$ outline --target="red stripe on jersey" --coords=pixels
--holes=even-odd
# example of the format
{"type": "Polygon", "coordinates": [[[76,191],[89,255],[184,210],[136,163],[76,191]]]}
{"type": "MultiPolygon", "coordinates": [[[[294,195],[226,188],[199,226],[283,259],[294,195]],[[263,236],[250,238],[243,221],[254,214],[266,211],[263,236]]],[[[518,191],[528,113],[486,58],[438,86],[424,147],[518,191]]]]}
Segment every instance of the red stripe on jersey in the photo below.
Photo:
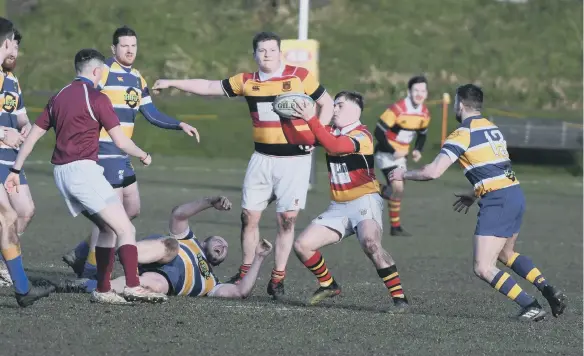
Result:
{"type": "MultiPolygon", "coordinates": [[[[359,169],[348,172],[350,179],[350,183],[342,184],[336,184],[331,182],[331,189],[340,192],[349,190],[358,187],[376,180],[374,169],[359,169]]],[[[329,173],[329,178],[331,178],[333,174],[329,173]]]]}

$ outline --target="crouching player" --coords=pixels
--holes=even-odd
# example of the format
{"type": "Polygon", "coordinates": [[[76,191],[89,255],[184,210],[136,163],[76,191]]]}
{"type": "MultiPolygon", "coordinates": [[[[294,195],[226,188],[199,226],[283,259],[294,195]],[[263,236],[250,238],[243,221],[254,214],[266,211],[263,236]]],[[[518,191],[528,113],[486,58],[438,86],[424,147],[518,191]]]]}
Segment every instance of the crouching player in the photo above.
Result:
{"type": "Polygon", "coordinates": [[[456,211],[466,210],[480,197],[478,218],[474,235],[474,270],[475,274],[522,307],[518,320],[537,321],[544,319],[546,312],[534,297],[526,293],[514,280],[509,273],[499,270],[496,265],[497,259],[520,276],[536,286],[547,300],[555,317],[563,313],[566,306],[564,294],[550,284],[529,257],[520,254],[515,251],[515,243],[517,239],[526,205],[524,195],[512,168],[505,140],[500,130],[482,115],[483,91],[472,83],[457,88],[454,106],[456,118],[460,125],[447,139],[438,155],[431,164],[424,166],[421,170],[407,171],[400,167],[390,172],[389,179],[393,181],[413,180],[425,181],[439,178],[453,162],[458,161],[464,170],[466,177],[473,186],[473,192],[456,195],[460,198],[454,204],[456,211]]]}
{"type": "MultiPolygon", "coordinates": [[[[140,278],[140,284],[144,287],[156,292],[175,296],[241,298],[245,298],[250,295],[258,275],[260,267],[265,257],[271,253],[272,245],[265,239],[256,247],[254,260],[248,272],[238,284],[220,283],[211,269],[223,262],[227,256],[228,248],[227,242],[221,236],[211,236],[202,241],[197,239],[189,225],[188,219],[204,210],[213,207],[220,211],[230,210],[232,204],[226,197],[218,196],[217,197],[201,199],[178,206],[172,210],[169,224],[170,230],[170,235],[153,235],[137,243],[140,278]]],[[[57,292],[90,292],[97,287],[95,280],[85,279],[79,279],[71,281],[63,281],[57,287],[57,292]]],[[[111,281],[112,288],[116,291],[123,290],[125,283],[124,277],[120,277],[111,281]]]]}
{"type": "Polygon", "coordinates": [[[356,234],[363,250],[376,267],[379,276],[387,287],[396,307],[403,310],[408,304],[394,260],[381,245],[383,204],[378,181],[375,176],[373,155],[374,151],[372,136],[360,119],[363,108],[363,97],[357,92],[344,91],[337,94],[334,101],[333,126],[323,126],[315,115],[315,108],[305,102],[298,102],[295,108],[297,115],[308,123],[305,127],[293,125],[290,120],[282,119],[283,129],[289,143],[305,145],[319,144],[325,148],[329,175],[332,201],[328,209],[314,220],[301,234],[295,242],[294,249],[299,259],[318,279],[320,286],[310,300],[310,304],[316,304],[328,297],[336,296],[341,292],[341,288],[328,269],[319,249],[323,247],[340,241],[345,237],[356,234]]]}

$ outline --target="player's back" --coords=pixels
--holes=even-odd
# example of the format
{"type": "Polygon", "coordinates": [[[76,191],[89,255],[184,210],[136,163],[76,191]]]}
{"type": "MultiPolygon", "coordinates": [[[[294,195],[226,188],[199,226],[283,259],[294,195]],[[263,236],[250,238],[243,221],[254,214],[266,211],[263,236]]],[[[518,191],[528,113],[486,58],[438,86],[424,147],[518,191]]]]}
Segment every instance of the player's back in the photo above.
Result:
{"type": "Polygon", "coordinates": [[[444,146],[449,152],[459,154],[459,162],[464,171],[465,176],[474,187],[477,196],[481,196],[491,191],[502,189],[519,184],[519,182],[512,169],[512,164],[508,153],[505,139],[502,133],[495,124],[481,116],[474,116],[464,120],[459,128],[449,136],[444,146]]]}
{"type": "Polygon", "coordinates": [[[357,199],[367,194],[379,194],[379,184],[375,175],[373,154],[374,154],[373,138],[367,127],[358,121],[340,130],[330,126],[331,133],[336,136],[344,135],[349,137],[353,140],[356,149],[354,153],[338,155],[326,154],[327,167],[329,172],[331,195],[331,199],[338,202],[344,202],[357,199]]]}
{"type": "MultiPolygon", "coordinates": [[[[98,143],[97,143],[101,126],[98,116],[102,106],[110,105],[107,97],[94,88],[85,79],[78,79],[71,83],[50,99],[47,105],[50,127],[54,128],[56,135],[56,145],[52,163],[57,164],[65,164],[73,157],[80,159],[86,159],[97,160],[98,143]]],[[[114,117],[109,119],[118,120],[114,117]]]]}

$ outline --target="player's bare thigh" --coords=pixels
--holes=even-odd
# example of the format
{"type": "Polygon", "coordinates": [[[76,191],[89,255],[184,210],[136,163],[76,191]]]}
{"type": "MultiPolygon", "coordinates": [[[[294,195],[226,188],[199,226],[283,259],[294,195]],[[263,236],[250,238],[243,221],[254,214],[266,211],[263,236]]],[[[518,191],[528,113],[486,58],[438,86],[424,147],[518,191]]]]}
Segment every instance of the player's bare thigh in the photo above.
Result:
{"type": "Polygon", "coordinates": [[[326,226],[313,223],[311,223],[299,236],[294,243],[294,249],[297,254],[304,259],[310,258],[315,251],[325,246],[339,242],[341,239],[341,233],[333,229],[326,226]]]}
{"type": "MultiPolygon", "coordinates": [[[[148,288],[154,292],[168,294],[169,290],[168,282],[165,277],[158,273],[152,272],[146,272],[139,277],[141,286],[148,288]]],[[[122,293],[126,285],[125,277],[121,276],[111,281],[111,286],[114,291],[118,293],[122,293]]]]}
{"type": "Polygon", "coordinates": [[[496,273],[496,264],[498,257],[509,239],[502,237],[491,236],[475,235],[473,240],[474,250],[473,254],[474,264],[474,271],[477,276],[486,280],[492,280],[496,273]]]}
{"type": "Polygon", "coordinates": [[[134,219],[136,217],[140,214],[141,204],[140,196],[139,194],[138,183],[134,182],[128,186],[120,188],[122,194],[120,197],[123,202],[124,208],[130,219],[134,219]]]}
{"type": "Polygon", "coordinates": [[[19,217],[32,217],[34,214],[35,206],[32,197],[30,189],[28,183],[23,185],[19,185],[18,192],[14,192],[9,195],[9,199],[10,203],[14,209],[17,213],[19,217]]]}

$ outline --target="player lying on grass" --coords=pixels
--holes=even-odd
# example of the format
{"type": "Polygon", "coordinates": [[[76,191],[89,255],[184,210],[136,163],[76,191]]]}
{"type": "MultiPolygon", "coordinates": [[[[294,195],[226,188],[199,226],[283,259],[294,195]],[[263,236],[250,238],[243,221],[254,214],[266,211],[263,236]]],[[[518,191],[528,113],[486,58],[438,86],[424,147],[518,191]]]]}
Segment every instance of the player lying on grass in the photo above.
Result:
{"type": "MultiPolygon", "coordinates": [[[[232,204],[226,197],[218,196],[211,198],[204,198],[175,207],[171,213],[169,225],[170,235],[153,235],[137,243],[140,278],[140,284],[144,287],[156,292],[171,295],[198,297],[203,296],[231,298],[245,298],[250,295],[258,275],[262,263],[265,257],[271,253],[272,245],[266,240],[261,240],[260,244],[256,247],[254,260],[248,272],[238,284],[220,283],[212,271],[212,267],[217,266],[227,258],[228,246],[227,242],[220,236],[211,236],[202,241],[197,239],[189,225],[188,219],[203,211],[212,207],[221,211],[230,210],[232,204]]],[[[95,280],[85,279],[65,280],[57,285],[57,292],[61,293],[84,292],[90,292],[96,288],[95,280]]],[[[111,281],[112,289],[122,291],[125,284],[124,277],[120,277],[111,281]]]]}
{"type": "Polygon", "coordinates": [[[402,309],[408,305],[394,260],[381,244],[383,204],[378,181],[375,176],[373,154],[374,149],[372,137],[366,126],[359,121],[363,108],[363,97],[357,92],[344,91],[337,94],[334,99],[333,126],[323,126],[315,115],[315,107],[305,101],[295,106],[297,116],[306,121],[305,129],[282,118],[282,126],[288,141],[295,144],[308,145],[319,144],[325,148],[329,176],[332,201],[327,210],[315,219],[300,235],[293,245],[299,259],[318,279],[320,286],[309,302],[315,304],[326,298],[338,295],[342,290],[328,269],[319,249],[323,247],[340,241],[346,237],[356,234],[363,250],[373,263],[379,276],[387,287],[396,307],[402,309]]]}
{"type": "Polygon", "coordinates": [[[498,269],[496,265],[497,260],[509,267],[520,276],[536,286],[547,300],[555,317],[563,313],[566,306],[564,293],[551,286],[529,257],[517,253],[514,248],[520,228],[526,205],[523,193],[512,167],[504,137],[499,128],[482,116],[483,92],[478,86],[468,84],[457,88],[454,106],[457,121],[461,124],[446,140],[440,152],[433,162],[419,170],[407,171],[398,167],[389,174],[390,181],[414,180],[425,181],[439,178],[453,162],[458,161],[463,169],[466,177],[473,186],[472,192],[457,195],[458,199],[454,205],[456,211],[467,210],[480,197],[478,218],[474,235],[474,272],[480,278],[521,306],[522,310],[518,316],[519,320],[538,321],[543,319],[546,313],[536,299],[522,290],[509,274],[498,269]]]}

